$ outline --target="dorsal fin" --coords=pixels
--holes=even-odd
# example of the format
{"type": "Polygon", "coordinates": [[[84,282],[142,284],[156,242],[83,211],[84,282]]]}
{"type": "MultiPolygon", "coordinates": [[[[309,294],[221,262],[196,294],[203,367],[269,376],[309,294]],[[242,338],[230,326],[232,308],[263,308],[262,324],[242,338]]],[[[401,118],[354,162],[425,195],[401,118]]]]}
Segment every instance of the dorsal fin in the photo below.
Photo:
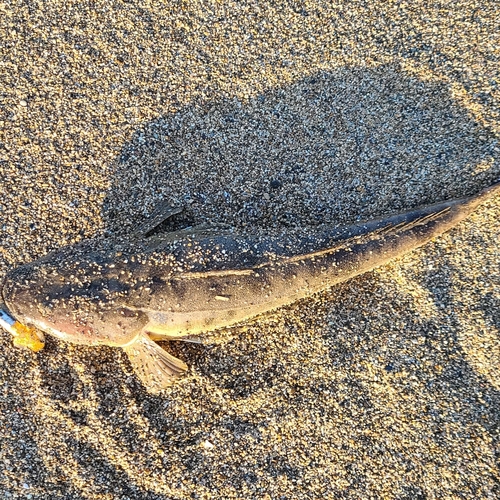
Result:
{"type": "Polygon", "coordinates": [[[146,237],[165,221],[175,215],[180,213],[185,209],[182,207],[173,207],[169,206],[166,202],[162,201],[157,205],[153,211],[139,226],[135,234],[139,237],[146,237]]]}

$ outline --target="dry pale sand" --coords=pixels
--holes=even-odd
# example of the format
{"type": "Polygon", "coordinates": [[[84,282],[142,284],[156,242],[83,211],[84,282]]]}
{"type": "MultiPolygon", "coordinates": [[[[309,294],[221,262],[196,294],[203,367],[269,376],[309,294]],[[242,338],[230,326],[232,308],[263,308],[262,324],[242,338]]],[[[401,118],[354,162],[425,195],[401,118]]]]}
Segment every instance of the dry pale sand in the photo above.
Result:
{"type": "MultiPolygon", "coordinates": [[[[229,223],[243,231],[308,230],[327,222],[343,224],[475,192],[500,177],[500,65],[498,4],[492,0],[425,2],[360,1],[320,2],[124,1],[0,1],[0,273],[82,239],[131,230],[162,200],[186,206],[192,221],[229,223]]],[[[500,417],[500,201],[497,196],[449,234],[391,264],[317,296],[234,329],[207,336],[204,345],[176,343],[167,347],[192,367],[186,377],[159,397],[146,394],[120,349],[76,347],[51,339],[38,355],[13,348],[8,333],[0,334],[0,486],[2,498],[21,499],[339,499],[499,499],[500,417]]]]}

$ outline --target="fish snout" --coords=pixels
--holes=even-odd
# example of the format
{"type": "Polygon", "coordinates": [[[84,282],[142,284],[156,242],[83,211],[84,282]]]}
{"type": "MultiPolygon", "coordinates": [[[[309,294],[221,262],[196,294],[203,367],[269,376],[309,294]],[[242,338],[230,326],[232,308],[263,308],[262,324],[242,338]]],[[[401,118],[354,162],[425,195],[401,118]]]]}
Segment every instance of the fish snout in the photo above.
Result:
{"type": "Polygon", "coordinates": [[[8,273],[3,282],[1,289],[1,293],[3,301],[9,310],[16,319],[20,321],[24,321],[27,312],[33,304],[34,300],[30,283],[28,270],[21,267],[8,273]]]}

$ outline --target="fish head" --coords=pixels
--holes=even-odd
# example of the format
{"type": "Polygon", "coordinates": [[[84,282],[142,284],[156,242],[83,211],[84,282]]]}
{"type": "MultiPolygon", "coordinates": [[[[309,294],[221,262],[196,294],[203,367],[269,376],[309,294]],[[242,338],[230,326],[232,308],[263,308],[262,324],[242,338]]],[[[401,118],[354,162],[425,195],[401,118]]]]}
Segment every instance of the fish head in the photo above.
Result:
{"type": "Polygon", "coordinates": [[[44,332],[73,343],[88,345],[98,345],[121,346],[133,342],[148,321],[147,315],[127,307],[128,284],[98,271],[106,268],[102,258],[78,258],[70,251],[65,250],[32,263],[21,266],[9,272],[4,281],[1,291],[3,301],[14,318],[22,324],[34,326],[44,332]]]}

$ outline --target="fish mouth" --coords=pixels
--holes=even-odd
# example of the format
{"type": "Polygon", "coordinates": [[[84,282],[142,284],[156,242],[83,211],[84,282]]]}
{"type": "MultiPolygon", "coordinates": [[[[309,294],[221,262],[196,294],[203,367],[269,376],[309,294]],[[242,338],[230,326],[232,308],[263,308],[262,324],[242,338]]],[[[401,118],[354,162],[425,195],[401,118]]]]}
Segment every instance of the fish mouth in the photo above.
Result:
{"type": "Polygon", "coordinates": [[[13,345],[16,347],[28,348],[34,352],[38,352],[39,350],[43,349],[45,344],[44,339],[44,335],[36,329],[18,321],[18,314],[11,315],[10,309],[6,304],[4,290],[9,280],[7,275],[1,282],[0,297],[0,326],[2,327],[13,336],[13,345]]]}

